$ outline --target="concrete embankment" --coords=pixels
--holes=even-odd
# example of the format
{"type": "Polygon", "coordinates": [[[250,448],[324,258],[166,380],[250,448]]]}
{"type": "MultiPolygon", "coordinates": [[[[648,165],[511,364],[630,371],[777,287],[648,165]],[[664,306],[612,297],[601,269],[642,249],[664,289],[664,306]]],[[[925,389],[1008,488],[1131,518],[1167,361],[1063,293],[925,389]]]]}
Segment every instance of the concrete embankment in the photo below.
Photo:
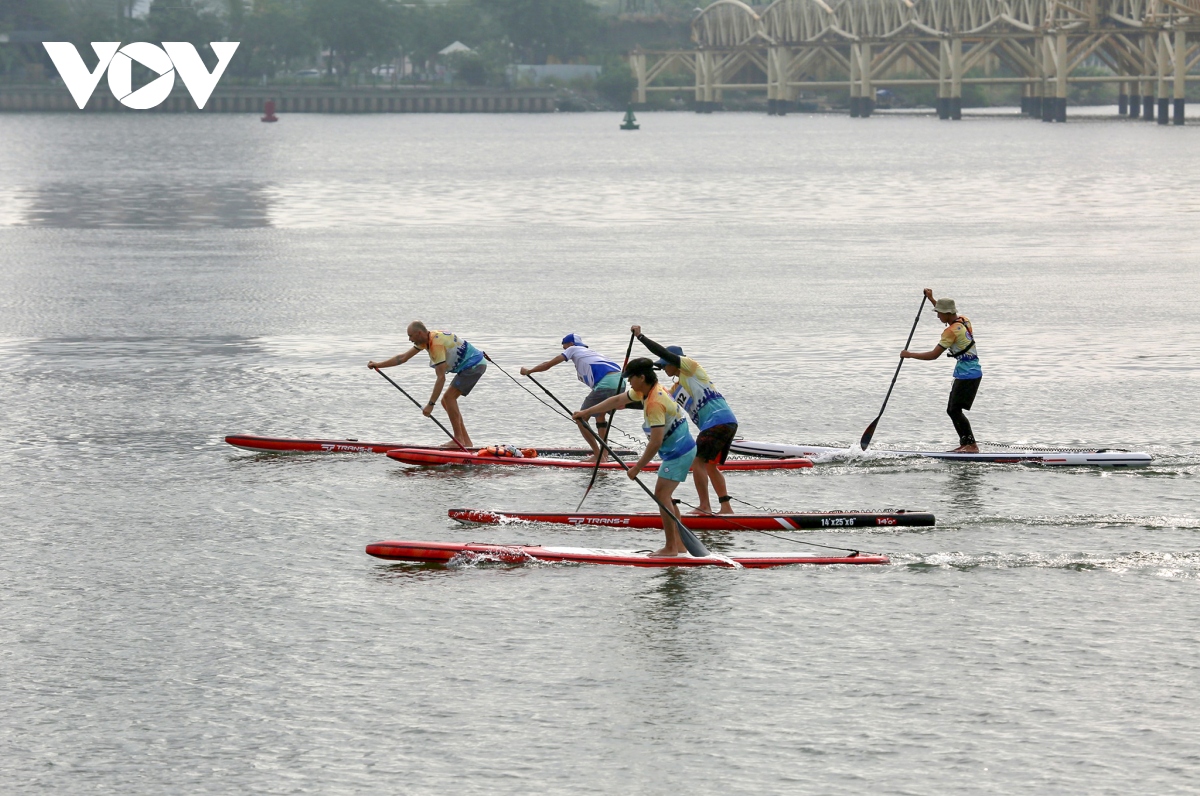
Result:
{"type": "MultiPolygon", "coordinates": [[[[299,86],[264,86],[260,87],[217,87],[206,105],[205,112],[234,113],[262,112],[265,101],[274,100],[276,113],[543,113],[556,111],[555,91],[551,89],[435,89],[410,87],[353,89],[334,87],[299,86]]],[[[63,85],[42,84],[38,85],[0,85],[0,111],[71,111],[79,109],[63,85]]],[[[117,101],[102,81],[85,107],[88,111],[118,111],[129,110],[117,101]]],[[[156,110],[160,112],[195,112],[198,108],[181,84],[171,94],[156,110]]]]}

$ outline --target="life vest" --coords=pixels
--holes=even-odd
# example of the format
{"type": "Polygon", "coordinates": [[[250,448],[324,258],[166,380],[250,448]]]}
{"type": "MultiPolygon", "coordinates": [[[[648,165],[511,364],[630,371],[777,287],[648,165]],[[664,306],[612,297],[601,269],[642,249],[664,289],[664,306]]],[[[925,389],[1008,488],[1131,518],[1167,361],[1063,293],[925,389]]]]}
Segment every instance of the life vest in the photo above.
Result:
{"type": "Polygon", "coordinates": [[[969,341],[968,345],[959,351],[955,352],[947,349],[947,356],[957,360],[960,359],[974,348],[976,343],[970,326],[966,319],[961,316],[957,316],[952,323],[961,323],[969,341]]]}
{"type": "Polygon", "coordinates": [[[537,456],[537,449],[519,449],[515,446],[511,445],[494,445],[479,449],[476,454],[478,456],[485,456],[519,458],[532,458],[537,456]]]}

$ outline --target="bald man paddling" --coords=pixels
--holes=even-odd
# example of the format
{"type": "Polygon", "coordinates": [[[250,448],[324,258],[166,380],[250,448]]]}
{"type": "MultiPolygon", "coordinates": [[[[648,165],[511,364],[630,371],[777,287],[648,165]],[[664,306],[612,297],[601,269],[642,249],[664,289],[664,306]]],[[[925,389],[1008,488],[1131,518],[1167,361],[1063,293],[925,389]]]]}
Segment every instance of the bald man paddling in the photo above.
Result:
{"type": "MultiPolygon", "coordinates": [[[[407,351],[380,362],[370,361],[367,366],[372,369],[388,368],[403,364],[423,350],[428,352],[431,367],[435,368],[436,380],[430,399],[421,411],[426,417],[431,416],[444,387],[447,372],[455,374],[450,386],[442,398],[442,405],[451,423],[455,438],[462,447],[473,447],[457,402],[459,397],[468,395],[486,370],[483,354],[468,342],[452,333],[428,329],[419,319],[408,326],[407,335],[413,347],[407,351]]],[[[460,446],[452,441],[441,447],[456,448],[460,446]]]]}
{"type": "Polygon", "coordinates": [[[954,380],[949,399],[947,411],[959,436],[960,446],[952,451],[959,453],[977,453],[978,449],[970,423],[962,412],[971,409],[982,378],[982,372],[973,335],[973,328],[968,318],[958,314],[954,300],[946,298],[935,300],[931,288],[926,288],[923,293],[933,305],[938,317],[946,326],[936,347],[928,352],[916,353],[906,350],[900,353],[901,358],[931,361],[937,359],[943,352],[957,360],[953,375],[954,380]]]}

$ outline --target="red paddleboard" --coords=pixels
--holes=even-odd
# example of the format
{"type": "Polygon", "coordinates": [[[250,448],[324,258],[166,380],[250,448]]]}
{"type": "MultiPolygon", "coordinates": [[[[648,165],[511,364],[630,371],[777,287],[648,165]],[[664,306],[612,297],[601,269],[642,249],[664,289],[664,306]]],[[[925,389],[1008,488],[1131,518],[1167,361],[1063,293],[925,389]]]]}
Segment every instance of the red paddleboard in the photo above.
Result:
{"type": "MultiPolygon", "coordinates": [[[[272,453],[375,453],[380,454],[399,449],[438,449],[435,445],[425,446],[401,443],[365,442],[353,439],[333,440],[313,440],[289,438],[276,438],[251,435],[229,435],[224,438],[228,444],[250,451],[272,453]]],[[[540,454],[591,456],[591,450],[587,448],[556,447],[537,448],[540,454]]],[[[478,449],[470,447],[470,452],[478,449]]]]}
{"type": "MultiPolygon", "coordinates": [[[[476,561],[492,561],[511,564],[538,562],[584,563],[644,567],[731,567],[727,559],[714,556],[700,558],[687,555],[676,557],[651,557],[644,551],[583,548],[436,542],[432,541],[382,541],[368,544],[365,552],[380,559],[429,563],[470,563],[476,561]]],[[[889,564],[889,558],[881,555],[856,554],[836,557],[800,556],[788,553],[747,553],[728,557],[745,568],[762,568],[801,564],[889,564]]]]}
{"type": "MultiPolygon", "coordinates": [[[[460,451],[403,448],[388,451],[387,456],[404,464],[432,466],[445,465],[461,465],[488,466],[492,465],[573,468],[592,469],[595,465],[589,462],[540,456],[536,457],[506,457],[482,456],[460,451]]],[[[720,470],[733,471],[794,469],[813,467],[811,460],[800,458],[779,459],[746,459],[730,460],[720,466],[720,470]]],[[[602,463],[599,468],[612,470],[623,469],[617,462],[602,463]]],[[[661,462],[654,460],[643,469],[649,472],[657,470],[661,462]]]]}
{"type": "MultiPolygon", "coordinates": [[[[768,531],[857,527],[932,526],[936,523],[933,513],[901,511],[892,512],[845,512],[713,515],[683,515],[683,521],[689,529],[722,531],[759,530],[768,531]]],[[[496,512],[479,509],[450,509],[447,516],[460,522],[483,524],[498,524],[514,520],[558,524],[645,529],[662,529],[660,513],[578,513],[572,514],[516,512],[496,512]]]]}

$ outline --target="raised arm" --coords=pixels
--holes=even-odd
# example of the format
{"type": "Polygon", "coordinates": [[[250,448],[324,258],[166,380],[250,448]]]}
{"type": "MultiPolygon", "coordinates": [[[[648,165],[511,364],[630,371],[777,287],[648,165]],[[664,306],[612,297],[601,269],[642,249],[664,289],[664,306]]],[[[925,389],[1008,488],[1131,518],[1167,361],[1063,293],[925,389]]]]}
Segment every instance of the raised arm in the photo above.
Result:
{"type": "Polygon", "coordinates": [[[522,367],[520,370],[521,375],[527,376],[533,373],[543,372],[558,364],[566,361],[565,357],[560,354],[531,368],[522,367]]]}
{"type": "Polygon", "coordinates": [[[644,346],[650,351],[674,367],[681,367],[681,358],[677,355],[669,351],[663,346],[642,334],[640,325],[635,325],[631,327],[631,331],[644,346]]]}

